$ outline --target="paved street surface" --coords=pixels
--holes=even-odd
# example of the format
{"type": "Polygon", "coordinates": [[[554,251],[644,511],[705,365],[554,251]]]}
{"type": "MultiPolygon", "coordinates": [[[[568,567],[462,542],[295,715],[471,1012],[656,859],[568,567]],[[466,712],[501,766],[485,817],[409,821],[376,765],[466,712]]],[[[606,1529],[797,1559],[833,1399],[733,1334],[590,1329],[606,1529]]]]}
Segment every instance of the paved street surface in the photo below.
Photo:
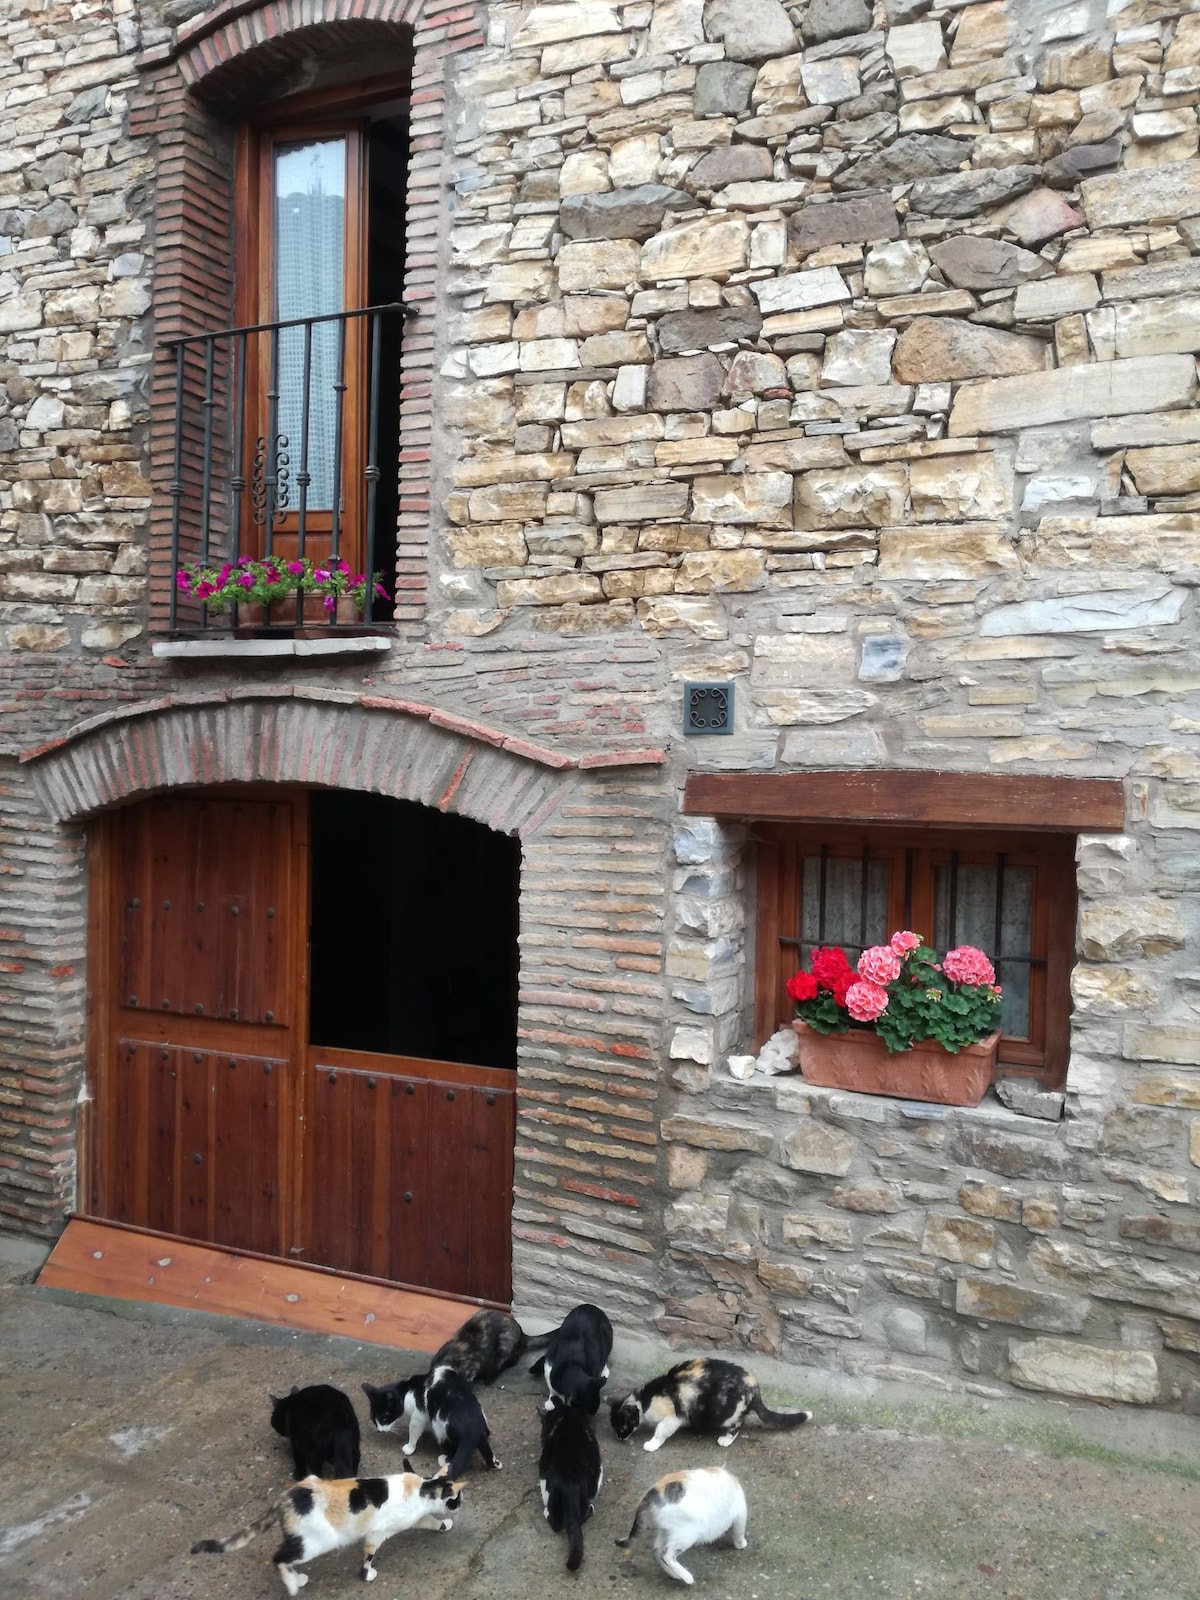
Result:
{"type": "MultiPolygon", "coordinates": [[[[544,1525],[537,1488],[537,1387],[522,1369],[483,1395],[503,1471],[474,1470],[452,1533],[399,1535],[382,1550],[372,1600],[527,1600],[570,1593],[586,1600],[680,1593],[641,1551],[630,1558],[614,1546],[640,1493],[663,1471],[720,1462],[739,1474],[749,1501],[748,1549],[702,1548],[685,1557],[701,1591],[717,1600],[950,1600],[1195,1600],[1200,1593],[1200,1455],[1196,1421],[1041,1402],[941,1408],[917,1392],[850,1391],[790,1370],[791,1393],[768,1364],[756,1364],[773,1404],[813,1404],[817,1419],[797,1433],[771,1436],[753,1424],[729,1452],[681,1433],[656,1456],[614,1438],[603,1413],[599,1430],[606,1476],[578,1578],[565,1572],[565,1544],[544,1525]]],[[[7,1600],[186,1600],[251,1600],[284,1594],[270,1561],[273,1533],[224,1558],[187,1553],[196,1538],[227,1534],[258,1513],[287,1481],[288,1450],[269,1430],[267,1393],[309,1382],[330,1381],[351,1392],[365,1418],[361,1379],[382,1382],[417,1369],[418,1357],[219,1318],[59,1300],[18,1282],[0,1289],[0,1594],[7,1600]]],[[[305,1600],[360,1593],[356,1553],[347,1550],[314,1562],[305,1600]]],[[[400,1471],[400,1440],[364,1433],[363,1472],[400,1471]]],[[[646,1351],[630,1356],[619,1347],[613,1381],[645,1375],[646,1351]]]]}

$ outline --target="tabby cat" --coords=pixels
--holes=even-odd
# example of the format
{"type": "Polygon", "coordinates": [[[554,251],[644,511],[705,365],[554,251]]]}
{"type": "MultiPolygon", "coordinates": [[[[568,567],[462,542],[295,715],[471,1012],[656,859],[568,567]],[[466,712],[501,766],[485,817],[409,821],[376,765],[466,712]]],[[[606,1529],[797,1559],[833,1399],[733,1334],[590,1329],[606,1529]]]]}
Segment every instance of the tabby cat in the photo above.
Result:
{"type": "Polygon", "coordinates": [[[299,1388],[294,1385],[287,1397],[270,1396],[272,1404],[271,1427],[289,1440],[292,1449],[295,1480],[321,1474],[322,1467],[329,1463],[331,1478],[352,1478],[358,1475],[360,1463],[360,1432],[358,1419],[349,1397],[332,1385],[322,1384],[299,1388]]]}
{"type": "Polygon", "coordinates": [[[701,1433],[716,1433],[719,1446],[729,1447],[738,1436],[748,1412],[754,1412],[769,1429],[791,1429],[811,1420],[812,1411],[776,1412],[764,1405],[756,1377],[740,1365],[713,1358],[699,1358],[678,1363],[665,1374],[654,1378],[634,1393],[611,1403],[611,1421],[618,1438],[628,1439],[644,1421],[655,1426],[654,1434],[644,1444],[645,1451],[657,1451],[666,1440],[684,1426],[701,1433]]]}
{"type": "Polygon", "coordinates": [[[629,1535],[615,1543],[625,1549],[646,1524],[653,1529],[653,1552],[659,1564],[669,1575],[691,1586],[694,1575],[680,1564],[678,1557],[695,1545],[713,1543],[730,1532],[734,1549],[746,1548],[747,1505],[740,1481],[723,1468],[709,1467],[682,1471],[664,1476],[646,1492],[636,1510],[629,1535]]]}
{"type": "Polygon", "coordinates": [[[454,1368],[443,1364],[422,1375],[378,1388],[364,1382],[361,1387],[368,1398],[372,1423],[379,1432],[400,1432],[402,1424],[407,1420],[409,1432],[404,1454],[411,1455],[425,1430],[431,1429],[437,1442],[446,1448],[440,1462],[451,1478],[460,1476],[477,1449],[486,1465],[499,1471],[501,1464],[490,1447],[488,1422],[477,1398],[467,1382],[454,1368]]]}
{"type": "Polygon", "coordinates": [[[595,1498],[603,1480],[600,1452],[591,1418],[586,1411],[554,1399],[551,1412],[542,1415],[542,1447],[539,1464],[540,1487],[546,1517],[554,1533],[566,1531],[568,1539],[567,1569],[573,1572],[581,1565],[583,1557],[583,1523],[593,1514],[595,1498]]]}
{"type": "Polygon", "coordinates": [[[544,1349],[553,1337],[552,1333],[529,1337],[514,1316],[497,1310],[481,1310],[473,1316],[437,1351],[431,1363],[431,1369],[441,1365],[451,1366],[469,1382],[492,1383],[504,1371],[516,1364],[526,1352],[544,1349]]]}
{"type": "Polygon", "coordinates": [[[363,1541],[362,1579],[369,1582],[377,1578],[374,1556],[384,1541],[397,1533],[414,1528],[448,1531],[454,1522],[443,1513],[459,1509],[463,1484],[443,1478],[427,1479],[410,1472],[377,1478],[326,1480],[311,1476],[287,1489],[258,1519],[226,1539],[203,1539],[192,1546],[191,1554],[238,1551],[277,1520],[284,1537],[273,1559],[287,1593],[293,1597],[310,1579],[297,1568],[323,1553],[363,1541]]]}

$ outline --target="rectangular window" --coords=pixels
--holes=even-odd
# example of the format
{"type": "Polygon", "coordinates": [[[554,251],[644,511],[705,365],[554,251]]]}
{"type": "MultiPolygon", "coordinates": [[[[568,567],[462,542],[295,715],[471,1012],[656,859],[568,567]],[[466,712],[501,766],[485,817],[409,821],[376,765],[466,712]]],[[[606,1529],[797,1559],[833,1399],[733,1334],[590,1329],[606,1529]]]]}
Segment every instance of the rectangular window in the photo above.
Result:
{"type": "Polygon", "coordinates": [[[755,828],[758,844],[756,1031],[759,1041],[794,1015],[785,983],[819,945],[840,944],[853,962],[867,946],[885,942],[896,929],[914,929],[942,953],[958,944],[973,944],[991,957],[1004,992],[1001,1061],[1010,1072],[1038,1077],[1048,1085],[1064,1081],[1068,1046],[1069,986],[1075,924],[1074,841],[1073,836],[759,823],[755,828]]]}

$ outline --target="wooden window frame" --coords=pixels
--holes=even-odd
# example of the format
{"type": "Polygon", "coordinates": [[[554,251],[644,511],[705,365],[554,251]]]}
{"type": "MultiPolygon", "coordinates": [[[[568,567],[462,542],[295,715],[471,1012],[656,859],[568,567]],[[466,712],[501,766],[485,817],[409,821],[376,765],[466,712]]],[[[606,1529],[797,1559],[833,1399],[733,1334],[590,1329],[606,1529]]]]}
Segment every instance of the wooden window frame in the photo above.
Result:
{"type": "Polygon", "coordinates": [[[1065,1080],[1069,1046],[1070,978],[1074,949],[1075,908],[1074,835],[940,829],[878,825],[760,823],[753,830],[757,845],[757,898],[754,1025],[756,1046],[794,1014],[784,985],[801,962],[782,941],[799,933],[803,857],[826,845],[835,856],[860,859],[864,851],[889,862],[888,930],[911,927],[933,939],[935,870],[955,854],[960,865],[991,864],[1003,853],[1007,868],[1034,870],[1031,954],[1045,963],[1030,969],[1030,1039],[1002,1039],[1000,1060],[1012,1074],[1034,1076],[1047,1086],[1060,1086],[1065,1080]]]}
{"type": "MultiPolygon", "coordinates": [[[[275,107],[271,116],[239,128],[236,145],[236,210],[235,253],[236,315],[239,326],[250,327],[274,321],[274,154],[280,145],[340,137],[346,141],[346,177],[345,258],[343,264],[343,308],[353,310],[367,305],[367,175],[365,123],[343,116],[320,119],[315,109],[306,117],[275,107]]],[[[366,419],[367,347],[362,319],[348,319],[345,325],[345,396],[341,423],[340,548],[356,571],[365,558],[363,474],[367,456],[366,419]]],[[[256,437],[266,434],[265,398],[268,386],[268,346],[260,335],[247,343],[246,412],[243,451],[245,461],[254,461],[256,437]]],[[[330,511],[308,510],[305,553],[323,555],[329,551],[333,519],[330,511]]],[[[283,517],[272,535],[272,547],[281,557],[297,554],[298,526],[294,511],[283,517]]],[[[261,554],[250,495],[244,498],[241,549],[261,554]]],[[[298,452],[292,463],[293,473],[299,465],[298,452]]]]}

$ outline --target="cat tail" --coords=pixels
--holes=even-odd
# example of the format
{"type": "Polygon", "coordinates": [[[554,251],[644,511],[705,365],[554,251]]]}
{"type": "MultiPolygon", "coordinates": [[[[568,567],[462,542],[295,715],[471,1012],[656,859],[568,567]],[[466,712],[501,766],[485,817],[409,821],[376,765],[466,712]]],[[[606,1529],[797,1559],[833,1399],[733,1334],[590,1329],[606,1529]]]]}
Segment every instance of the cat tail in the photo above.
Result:
{"type": "Polygon", "coordinates": [[[567,1571],[576,1572],[582,1564],[584,1552],[582,1507],[580,1494],[576,1491],[565,1497],[563,1522],[568,1541],[567,1571]]]}
{"type": "Polygon", "coordinates": [[[240,1550],[255,1537],[266,1530],[277,1517],[280,1509],[280,1501],[276,1499],[259,1518],[238,1532],[221,1540],[211,1539],[200,1540],[191,1547],[191,1554],[206,1553],[220,1554],[240,1550]]]}
{"type": "Polygon", "coordinates": [[[638,1534],[643,1515],[646,1510],[651,1498],[656,1493],[653,1489],[644,1496],[637,1506],[629,1534],[623,1538],[619,1538],[614,1541],[618,1547],[627,1548],[638,1534]]]}
{"type": "Polygon", "coordinates": [[[540,1334],[531,1336],[527,1334],[523,1353],[546,1350],[557,1329],[552,1329],[540,1334]]]}
{"type": "Polygon", "coordinates": [[[756,1390],[749,1404],[750,1408],[761,1420],[765,1427],[776,1429],[790,1429],[798,1427],[811,1420],[813,1413],[809,1410],[790,1411],[786,1412],[775,1411],[766,1406],[760,1393],[756,1390]]]}

